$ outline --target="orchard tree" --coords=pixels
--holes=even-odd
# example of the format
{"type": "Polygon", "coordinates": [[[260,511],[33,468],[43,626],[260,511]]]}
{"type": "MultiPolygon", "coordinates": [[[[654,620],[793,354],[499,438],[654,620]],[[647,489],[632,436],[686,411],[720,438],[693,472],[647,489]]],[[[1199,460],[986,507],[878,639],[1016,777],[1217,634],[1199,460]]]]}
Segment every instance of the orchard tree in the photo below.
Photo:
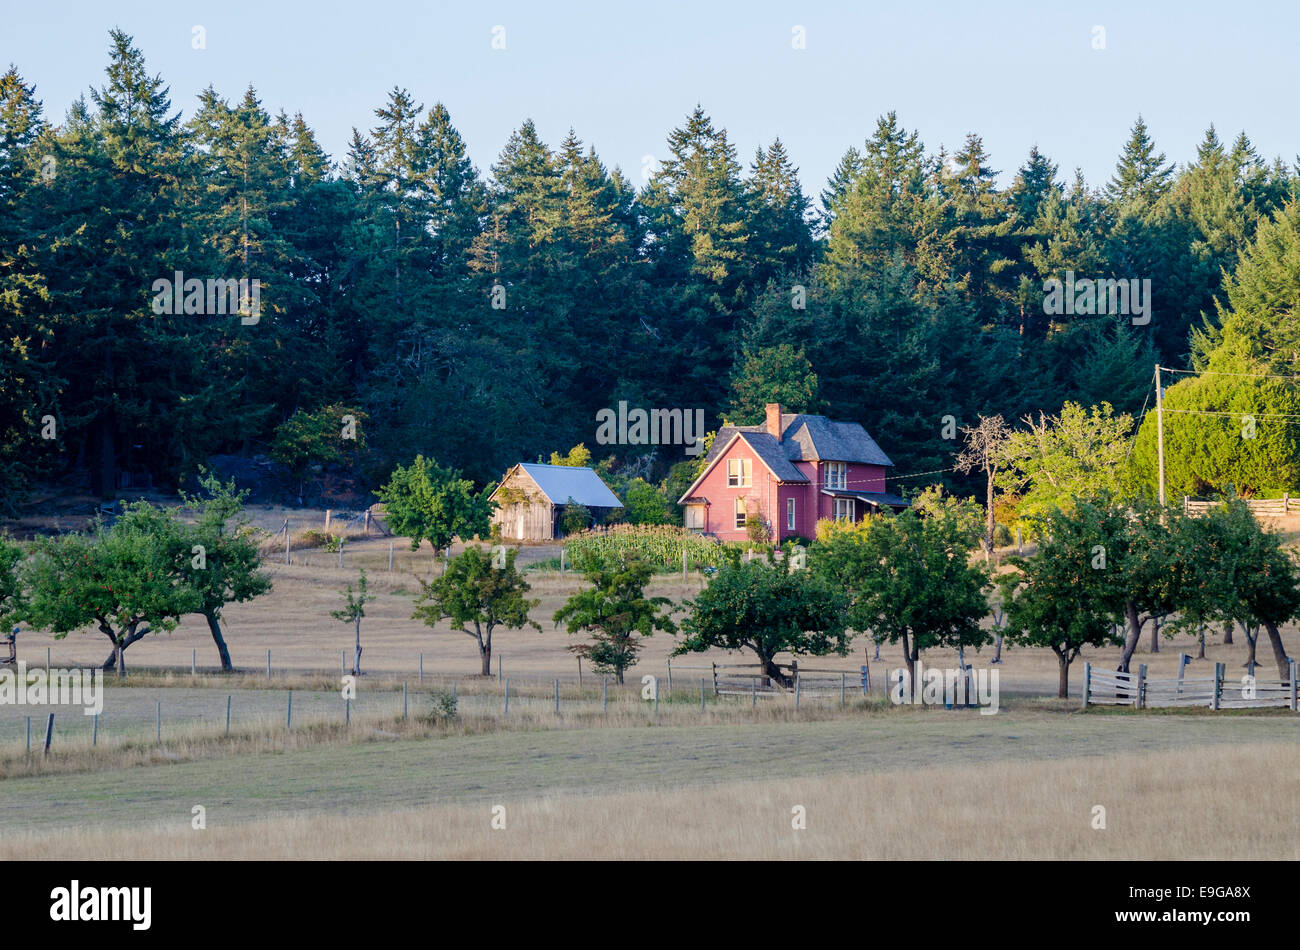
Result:
{"type": "Polygon", "coordinates": [[[1006,617],[1006,638],[1017,645],[1051,648],[1058,658],[1058,698],[1068,697],[1069,667],[1083,648],[1121,644],[1115,627],[1125,608],[1125,589],[1108,565],[1106,547],[1125,532],[1126,514],[1107,500],[1095,501],[1080,497],[1068,511],[1054,509],[1033,519],[1041,538],[1037,554],[1031,558],[1013,557],[1007,560],[1013,571],[998,578],[1006,617]]]}
{"type": "Polygon", "coordinates": [[[490,676],[493,631],[499,626],[509,629],[521,629],[529,625],[539,632],[542,626],[529,619],[529,610],[536,607],[541,601],[525,597],[531,588],[515,565],[518,548],[496,549],[503,555],[498,559],[480,547],[470,546],[450,561],[444,574],[431,582],[419,581],[423,590],[416,603],[412,619],[419,619],[431,628],[443,620],[450,620],[454,629],[475,639],[480,655],[482,677],[490,676]]]}
{"type": "Polygon", "coordinates": [[[355,592],[350,582],[341,594],[345,602],[342,607],[330,612],[331,617],[341,622],[354,624],[355,632],[354,662],[352,675],[357,676],[361,675],[360,662],[362,651],[360,632],[361,621],[365,614],[365,605],[376,599],[368,593],[367,578],[363,568],[359,575],[355,592]]]}
{"type": "Polygon", "coordinates": [[[91,534],[72,534],[37,540],[34,555],[25,568],[25,582],[31,593],[30,622],[38,628],[52,631],[57,639],[85,627],[95,627],[111,641],[114,650],[102,666],[106,670],[116,667],[119,677],[125,677],[125,649],[151,632],[175,630],[181,616],[201,610],[201,595],[190,585],[177,583],[181,527],[174,513],[139,502],[128,506],[112,527],[99,523],[91,534]]]}
{"type": "Polygon", "coordinates": [[[473,483],[452,469],[445,469],[418,454],[409,466],[398,466],[376,494],[384,504],[389,528],[397,534],[410,539],[412,550],[416,550],[421,542],[427,539],[436,550],[447,548],[455,538],[485,537],[489,534],[491,513],[495,504],[488,500],[488,491],[474,494],[473,483]]]}
{"type": "Polygon", "coordinates": [[[203,494],[197,497],[181,493],[186,505],[199,509],[197,523],[181,529],[179,558],[183,582],[191,586],[200,596],[200,608],[218,651],[223,672],[233,672],[233,666],[221,627],[222,610],[227,603],[241,603],[266,593],[272,588],[270,577],[261,571],[262,559],[256,540],[256,534],[243,515],[243,502],[249,492],[237,490],[234,480],[224,484],[212,474],[201,471],[200,484],[203,494]]]}
{"type": "Polygon", "coordinates": [[[979,647],[991,639],[980,623],[989,610],[986,592],[989,582],[985,567],[970,563],[970,554],[980,537],[979,511],[973,502],[941,497],[932,490],[921,494],[913,508],[894,516],[871,516],[852,530],[825,533],[809,553],[813,570],[835,587],[847,591],[852,599],[850,622],[855,630],[872,630],[878,640],[901,644],[910,675],[915,682],[915,664],[924,650],[945,647],[957,649],[964,660],[965,647],[979,647]]]}
{"type": "Polygon", "coordinates": [[[1118,496],[1125,486],[1126,461],[1133,419],[1126,414],[1116,415],[1108,403],[1086,409],[1076,403],[1066,401],[1057,417],[1040,413],[1037,419],[1025,417],[1025,430],[1017,430],[1009,437],[1005,451],[1006,464],[997,480],[1006,490],[1022,496],[1018,512],[1027,519],[1036,514],[1044,514],[1054,508],[1068,508],[1076,497],[1093,496],[1105,491],[1118,496]]]}
{"type": "Polygon", "coordinates": [[[553,615],[556,625],[564,623],[569,634],[585,629],[591,633],[591,642],[569,647],[572,651],[589,660],[597,673],[613,673],[618,684],[623,684],[625,671],[634,665],[643,640],[658,631],[676,634],[678,628],[661,608],[671,604],[667,597],[645,597],[644,588],[652,576],[652,565],[635,558],[626,558],[616,563],[595,567],[584,575],[593,585],[577,592],[553,615]]]}
{"type": "Polygon", "coordinates": [[[729,650],[750,649],[757,656],[765,684],[770,677],[784,686],[794,685],[792,679],[781,672],[774,658],[784,651],[796,655],[847,655],[851,638],[847,630],[848,598],[839,587],[806,569],[793,569],[789,558],[773,564],[758,559],[743,563],[734,561],[721,567],[703,591],[688,605],[692,612],[682,621],[683,640],[673,652],[674,656],[716,648],[729,650]]]}

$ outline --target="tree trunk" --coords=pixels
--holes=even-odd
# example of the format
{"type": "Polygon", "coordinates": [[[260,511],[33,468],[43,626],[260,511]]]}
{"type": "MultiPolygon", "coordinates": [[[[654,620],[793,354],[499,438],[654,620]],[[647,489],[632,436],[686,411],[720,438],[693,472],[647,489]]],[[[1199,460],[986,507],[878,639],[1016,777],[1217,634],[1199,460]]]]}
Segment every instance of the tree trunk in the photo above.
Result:
{"type": "Polygon", "coordinates": [[[986,527],[985,554],[986,564],[990,561],[994,546],[995,523],[994,506],[994,493],[993,472],[989,471],[987,477],[986,502],[986,527]]]}
{"type": "Polygon", "coordinates": [[[119,678],[125,678],[126,674],[124,655],[125,646],[120,642],[115,645],[117,672],[119,678]]]}
{"type": "Polygon", "coordinates": [[[773,658],[760,655],[759,658],[762,678],[764,686],[768,685],[768,680],[774,680],[780,685],[787,688],[792,687],[794,682],[792,677],[786,676],[775,662],[773,658]]]}
{"type": "Polygon", "coordinates": [[[1233,645],[1234,643],[1233,637],[1234,625],[1230,620],[1225,626],[1224,645],[1233,645]]]}
{"type": "Polygon", "coordinates": [[[481,674],[484,677],[491,677],[491,644],[480,644],[481,674]]]}
{"type": "Polygon", "coordinates": [[[1129,601],[1126,605],[1125,610],[1127,621],[1127,631],[1120,664],[1116,669],[1120,672],[1128,672],[1131,659],[1136,649],[1144,622],[1140,619],[1135,602],[1129,601]]]}
{"type": "Polygon", "coordinates": [[[1158,616],[1153,619],[1153,626],[1151,638],[1150,649],[1150,653],[1158,653],[1160,648],[1159,643],[1160,621],[1158,616]]]}
{"type": "Polygon", "coordinates": [[[1070,660],[1067,653],[1063,652],[1058,652],[1058,698],[1068,698],[1069,672],[1070,660]]]}
{"type": "Polygon", "coordinates": [[[1258,636],[1258,628],[1253,629],[1248,625],[1243,625],[1244,632],[1247,640],[1248,648],[1248,655],[1246,663],[1242,664],[1247,668],[1250,675],[1254,675],[1255,666],[1257,665],[1256,655],[1258,636]]]}
{"type": "Polygon", "coordinates": [[[361,620],[358,616],[355,620],[355,628],[356,638],[355,642],[354,665],[353,675],[360,676],[361,672],[360,666],[362,650],[360,638],[360,624],[361,620]]]}
{"type": "Polygon", "coordinates": [[[1201,625],[1199,632],[1199,654],[1197,659],[1205,659],[1205,646],[1206,642],[1205,637],[1205,630],[1204,625],[1201,625]]]}
{"type": "Polygon", "coordinates": [[[1276,624],[1267,620],[1264,625],[1268,634],[1278,668],[1280,680],[1285,683],[1290,680],[1290,663],[1276,624]]]}
{"type": "Polygon", "coordinates": [[[233,672],[233,667],[229,653],[221,631],[219,616],[213,611],[207,611],[205,615],[211,635],[218,650],[220,659],[222,672],[233,672]]]}

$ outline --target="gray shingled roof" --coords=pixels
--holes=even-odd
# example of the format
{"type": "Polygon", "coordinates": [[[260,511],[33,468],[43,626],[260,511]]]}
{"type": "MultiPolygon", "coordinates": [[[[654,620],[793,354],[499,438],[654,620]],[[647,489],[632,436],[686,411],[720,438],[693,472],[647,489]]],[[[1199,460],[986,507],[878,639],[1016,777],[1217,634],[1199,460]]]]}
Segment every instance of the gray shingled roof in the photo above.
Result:
{"type": "Polygon", "coordinates": [[[786,482],[808,482],[807,477],[796,468],[784,452],[785,446],[765,431],[756,432],[744,431],[742,436],[760,458],[773,472],[779,480],[786,482]]]}
{"type": "Polygon", "coordinates": [[[586,507],[617,508],[623,507],[619,500],[591,468],[583,467],[558,466],[535,463],[520,463],[520,467],[535,481],[543,493],[552,504],[563,505],[571,500],[586,507]]]}
{"type": "MultiPolygon", "coordinates": [[[[778,445],[763,425],[733,427],[725,426],[719,429],[706,460],[711,463],[720,453],[736,432],[744,433],[748,439],[751,434],[761,434],[777,452],[790,461],[840,461],[893,467],[893,463],[861,425],[853,422],[837,422],[820,415],[800,414],[782,414],[782,442],[778,445]]],[[[801,475],[791,481],[807,481],[801,475]]]]}

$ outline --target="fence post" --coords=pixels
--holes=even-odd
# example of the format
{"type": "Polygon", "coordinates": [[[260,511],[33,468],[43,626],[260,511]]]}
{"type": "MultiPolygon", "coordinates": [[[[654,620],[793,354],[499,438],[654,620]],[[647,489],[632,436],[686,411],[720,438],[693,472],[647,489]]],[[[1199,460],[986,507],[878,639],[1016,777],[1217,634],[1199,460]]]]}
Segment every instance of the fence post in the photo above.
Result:
{"type": "Polygon", "coordinates": [[[329,533],[331,522],[332,510],[326,508],[324,529],[325,533],[329,533]]]}
{"type": "Polygon", "coordinates": [[[554,681],[554,694],[555,712],[558,717],[559,714],[559,690],[558,677],[554,681]]]}
{"type": "Polygon", "coordinates": [[[391,574],[393,570],[394,554],[394,542],[390,540],[388,564],[388,570],[391,574]]]}
{"type": "Polygon", "coordinates": [[[289,565],[290,563],[290,538],[289,521],[286,517],[284,524],[285,542],[284,564],[289,565]]]}
{"type": "Polygon", "coordinates": [[[797,710],[800,705],[801,683],[800,678],[796,670],[795,677],[795,704],[797,710]]]}
{"type": "Polygon", "coordinates": [[[503,682],[503,655],[498,652],[498,682],[503,682]]]}
{"type": "Polygon", "coordinates": [[[345,697],[345,725],[350,725],[350,709],[351,701],[350,697],[345,697]]]}
{"type": "Polygon", "coordinates": [[[715,696],[718,691],[718,681],[717,666],[716,661],[711,664],[712,670],[711,668],[715,696]]]}
{"type": "Polygon", "coordinates": [[[93,718],[92,742],[92,746],[97,746],[97,739],[99,719],[99,715],[97,712],[93,718]]]}
{"type": "Polygon", "coordinates": [[[869,694],[869,667],[863,664],[860,668],[861,684],[863,695],[865,696],[869,694]]]}
{"type": "Polygon", "coordinates": [[[228,738],[230,729],[231,711],[231,695],[228,693],[226,710],[225,733],[228,738]]]}
{"type": "Polygon", "coordinates": [[[271,677],[271,649],[268,648],[267,653],[267,675],[268,681],[271,677]]]}
{"type": "Polygon", "coordinates": [[[292,690],[288,690],[288,699],[286,719],[286,728],[291,730],[292,704],[292,690]]]}
{"type": "Polygon", "coordinates": [[[49,672],[51,668],[51,648],[47,646],[47,657],[46,672],[49,672]]]}
{"type": "Polygon", "coordinates": [[[1289,687],[1289,708],[1293,711],[1297,711],[1297,663],[1295,659],[1289,660],[1289,672],[1290,676],[1289,687]]]}
{"type": "Polygon", "coordinates": [[[156,719],[157,735],[156,733],[157,742],[161,742],[161,702],[157,700],[156,709],[156,719]]]}
{"type": "Polygon", "coordinates": [[[419,684],[422,686],[424,674],[423,669],[423,655],[421,652],[419,655],[419,684]]]}
{"type": "Polygon", "coordinates": [[[196,676],[197,670],[197,650],[193,648],[192,653],[192,664],[191,673],[192,677],[196,676]]]}
{"type": "Polygon", "coordinates": [[[1135,702],[1135,708],[1145,708],[1145,695],[1144,697],[1147,669],[1146,663],[1139,666],[1137,688],[1135,702]]]}
{"type": "Polygon", "coordinates": [[[407,682],[403,681],[403,720],[408,719],[408,695],[407,682]]]}
{"type": "Polygon", "coordinates": [[[705,695],[707,680],[706,678],[701,678],[700,694],[701,712],[705,712],[705,695]]]}
{"type": "Polygon", "coordinates": [[[1210,708],[1218,711],[1221,707],[1221,698],[1225,668],[1225,663],[1216,663],[1215,668],[1215,676],[1214,689],[1210,708]]]}
{"type": "Polygon", "coordinates": [[[43,754],[48,755],[52,740],[54,721],[54,713],[50,713],[48,717],[46,733],[45,737],[43,754]]]}
{"type": "Polygon", "coordinates": [[[345,543],[343,538],[341,536],[340,540],[338,554],[338,566],[341,570],[343,566],[343,554],[345,543]]]}
{"type": "Polygon", "coordinates": [[[687,552],[685,548],[683,548],[682,555],[682,577],[683,581],[687,581],[687,552]]]}
{"type": "Polygon", "coordinates": [[[846,681],[847,683],[846,673],[841,673],[841,706],[844,706],[846,702],[846,681]]]}
{"type": "Polygon", "coordinates": [[[560,572],[563,577],[565,570],[565,550],[562,546],[560,556],[560,572]]]}
{"type": "Polygon", "coordinates": [[[751,706],[752,708],[756,707],[756,701],[757,691],[756,693],[757,676],[751,678],[751,706]]]}
{"type": "Polygon", "coordinates": [[[30,755],[31,735],[31,718],[29,715],[26,719],[26,753],[30,755]]]}
{"type": "Polygon", "coordinates": [[[603,712],[607,713],[608,709],[607,687],[608,683],[607,678],[602,678],[602,696],[603,712]]]}
{"type": "Polygon", "coordinates": [[[671,657],[667,660],[668,680],[668,689],[671,694],[671,692],[673,687],[672,678],[671,661],[671,657]]]}
{"type": "Polygon", "coordinates": [[[504,715],[508,715],[509,699],[509,679],[504,679],[504,715]]]}
{"type": "Polygon", "coordinates": [[[347,675],[347,650],[344,648],[341,652],[341,674],[345,676],[347,675]]]}
{"type": "Polygon", "coordinates": [[[579,688],[581,691],[582,683],[582,669],[581,656],[577,656],[578,674],[578,682],[579,688]]]}
{"type": "Polygon", "coordinates": [[[1181,689],[1183,684],[1185,668],[1191,659],[1190,655],[1184,653],[1180,653],[1177,679],[1176,696],[1181,694],[1181,689]]]}
{"type": "Polygon", "coordinates": [[[1090,698],[1090,691],[1091,667],[1090,662],[1085,661],[1084,668],[1083,699],[1082,708],[1086,709],[1088,707],[1090,698]]]}

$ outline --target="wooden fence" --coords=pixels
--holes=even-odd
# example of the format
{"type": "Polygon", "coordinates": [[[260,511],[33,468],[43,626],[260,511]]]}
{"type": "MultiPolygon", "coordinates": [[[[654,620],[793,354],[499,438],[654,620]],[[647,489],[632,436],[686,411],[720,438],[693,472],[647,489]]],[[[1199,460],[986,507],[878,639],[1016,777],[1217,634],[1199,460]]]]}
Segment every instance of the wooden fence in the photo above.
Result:
{"type": "Polygon", "coordinates": [[[777,664],[778,669],[790,680],[791,685],[785,685],[773,677],[765,676],[761,664],[722,664],[694,665],[670,664],[669,685],[672,689],[671,673],[686,670],[706,672],[711,674],[715,696],[740,696],[809,695],[815,698],[827,696],[846,698],[849,691],[867,693],[868,675],[866,667],[860,667],[858,671],[800,668],[797,660],[787,664],[777,664]]]}
{"type": "MultiPolygon", "coordinates": [[[[1246,499],[1246,503],[1252,512],[1258,516],[1273,517],[1279,517],[1292,512],[1300,511],[1300,499],[1291,499],[1288,494],[1275,499],[1246,499]]],[[[1201,515],[1217,502],[1191,499],[1184,495],[1183,504],[1184,513],[1193,516],[1201,515]]]]}
{"type": "Polygon", "coordinates": [[[1097,669],[1085,662],[1084,671],[1083,705],[1127,705],[1135,708],[1158,707],[1206,707],[1212,709],[1285,707],[1297,711],[1297,663],[1291,660],[1289,681],[1267,682],[1256,678],[1251,685],[1226,682],[1226,664],[1216,663],[1213,677],[1188,677],[1184,675],[1190,657],[1184,653],[1180,658],[1178,678],[1158,680],[1148,678],[1146,665],[1141,665],[1136,673],[1097,669]]]}

